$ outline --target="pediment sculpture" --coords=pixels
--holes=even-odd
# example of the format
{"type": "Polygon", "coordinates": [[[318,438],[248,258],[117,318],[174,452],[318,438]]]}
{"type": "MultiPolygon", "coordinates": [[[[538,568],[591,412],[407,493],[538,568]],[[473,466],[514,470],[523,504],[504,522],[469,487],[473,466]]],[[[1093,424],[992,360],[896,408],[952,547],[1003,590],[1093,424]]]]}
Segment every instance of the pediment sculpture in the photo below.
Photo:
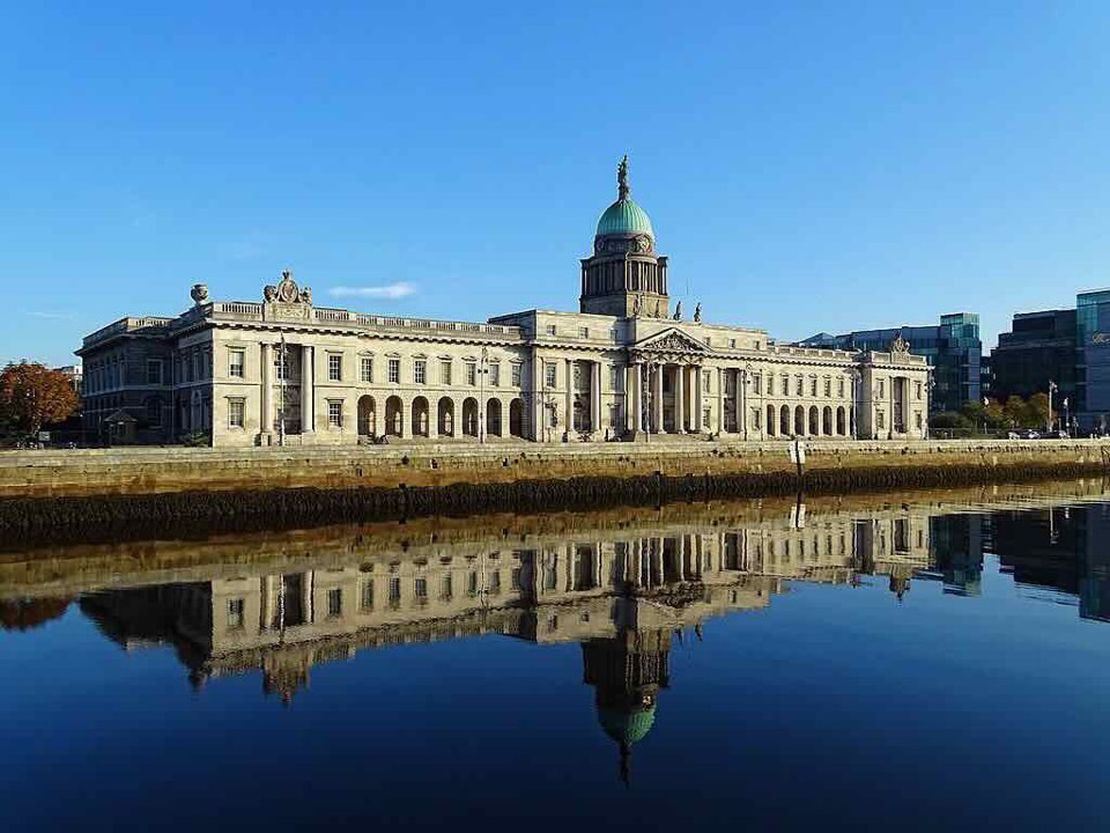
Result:
{"type": "Polygon", "coordinates": [[[287,269],[281,272],[281,281],[275,285],[265,285],[264,290],[264,300],[268,303],[301,304],[312,304],[311,288],[307,286],[302,288],[294,281],[292,271],[287,269]]]}
{"type": "Polygon", "coordinates": [[[900,335],[890,344],[890,351],[892,354],[907,355],[910,351],[910,344],[900,335]]]}

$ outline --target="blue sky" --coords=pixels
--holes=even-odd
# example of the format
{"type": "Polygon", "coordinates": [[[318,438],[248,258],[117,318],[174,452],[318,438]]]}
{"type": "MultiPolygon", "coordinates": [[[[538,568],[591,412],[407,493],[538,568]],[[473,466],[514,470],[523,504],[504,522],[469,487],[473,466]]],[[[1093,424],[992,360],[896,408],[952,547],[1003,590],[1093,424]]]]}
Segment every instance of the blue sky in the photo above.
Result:
{"type": "Polygon", "coordinates": [[[597,216],[614,197],[614,170],[621,153],[630,155],[633,195],[652,216],[660,249],[671,257],[672,295],[703,304],[707,320],[761,326],[782,340],[857,327],[933,322],[941,312],[979,311],[989,347],[1014,311],[1071,305],[1077,290],[1110,284],[1110,50],[1110,6],[1105,3],[600,3],[387,3],[255,4],[28,3],[6,7],[0,65],[0,264],[7,293],[0,361],[25,356],[63,364],[84,334],[124,314],[173,314],[187,308],[190,284],[206,281],[214,298],[255,299],[286,265],[314,289],[316,303],[416,316],[475,319],[528,307],[575,309],[581,257],[588,253],[597,216]],[[332,294],[340,287],[365,290],[362,296],[332,294]]]}

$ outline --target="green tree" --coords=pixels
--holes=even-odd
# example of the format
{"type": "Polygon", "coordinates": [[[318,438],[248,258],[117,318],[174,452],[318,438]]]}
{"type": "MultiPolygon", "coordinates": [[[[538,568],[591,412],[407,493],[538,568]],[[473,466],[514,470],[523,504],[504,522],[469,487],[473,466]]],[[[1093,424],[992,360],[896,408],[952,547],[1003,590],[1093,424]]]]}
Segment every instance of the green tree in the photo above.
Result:
{"type": "Polygon", "coordinates": [[[1049,399],[1047,393],[1040,392],[1030,397],[1027,407],[1031,427],[1041,428],[1047,424],[1049,416],[1049,399]]]}

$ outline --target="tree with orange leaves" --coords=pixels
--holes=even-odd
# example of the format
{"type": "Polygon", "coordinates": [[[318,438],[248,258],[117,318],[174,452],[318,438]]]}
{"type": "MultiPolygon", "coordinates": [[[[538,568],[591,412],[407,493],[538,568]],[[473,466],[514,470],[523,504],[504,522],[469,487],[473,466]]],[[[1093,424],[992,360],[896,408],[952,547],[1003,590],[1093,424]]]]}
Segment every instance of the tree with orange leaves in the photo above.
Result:
{"type": "Polygon", "coordinates": [[[77,413],[79,402],[78,396],[69,377],[40,363],[23,361],[19,363],[9,363],[0,373],[0,420],[8,421],[29,434],[37,434],[43,424],[62,421],[77,413]]]}

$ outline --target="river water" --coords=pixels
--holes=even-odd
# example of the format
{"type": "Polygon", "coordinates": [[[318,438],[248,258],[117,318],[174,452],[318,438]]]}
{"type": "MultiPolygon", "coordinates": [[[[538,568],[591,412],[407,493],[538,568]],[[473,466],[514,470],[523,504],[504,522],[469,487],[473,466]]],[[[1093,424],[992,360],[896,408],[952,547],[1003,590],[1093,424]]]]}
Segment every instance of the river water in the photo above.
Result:
{"type": "Polygon", "coordinates": [[[670,506],[589,514],[453,519],[164,541],[10,551],[0,556],[0,829],[81,830],[425,829],[518,823],[533,829],[854,829],[1106,830],[1110,818],[1110,500],[1099,483],[837,500],[670,506]]]}

